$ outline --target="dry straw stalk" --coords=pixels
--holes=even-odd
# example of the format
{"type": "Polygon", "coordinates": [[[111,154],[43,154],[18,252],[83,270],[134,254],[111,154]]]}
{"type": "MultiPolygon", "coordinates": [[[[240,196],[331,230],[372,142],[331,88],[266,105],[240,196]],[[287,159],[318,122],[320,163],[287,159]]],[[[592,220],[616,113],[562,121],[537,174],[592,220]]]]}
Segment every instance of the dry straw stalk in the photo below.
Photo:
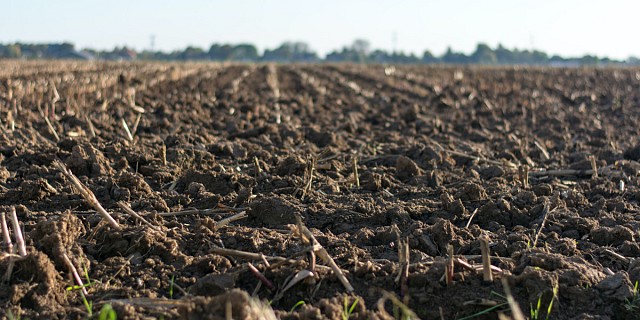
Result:
{"type": "Polygon", "coordinates": [[[58,168],[67,178],[72,185],[80,194],[109,224],[113,228],[117,230],[121,230],[120,226],[106,210],[102,206],[97,199],[91,190],[82,183],[62,162],[58,161],[54,161],[54,166],[58,168]]]}

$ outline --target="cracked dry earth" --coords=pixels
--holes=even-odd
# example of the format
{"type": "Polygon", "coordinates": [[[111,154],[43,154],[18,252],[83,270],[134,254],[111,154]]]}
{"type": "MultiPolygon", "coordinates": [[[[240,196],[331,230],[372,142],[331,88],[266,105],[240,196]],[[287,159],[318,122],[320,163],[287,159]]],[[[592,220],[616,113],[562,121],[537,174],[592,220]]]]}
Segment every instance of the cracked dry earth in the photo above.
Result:
{"type": "Polygon", "coordinates": [[[0,318],[58,319],[91,317],[63,256],[67,255],[85,283],[94,318],[105,304],[111,306],[119,319],[179,318],[184,319],[388,319],[408,316],[425,319],[493,319],[514,314],[505,297],[505,284],[527,318],[532,310],[549,319],[629,319],[639,316],[640,298],[636,299],[634,286],[640,279],[639,240],[640,70],[605,68],[591,69],[501,68],[397,66],[33,62],[1,61],[0,72],[0,207],[6,214],[15,208],[26,243],[26,256],[8,253],[3,242],[0,264],[0,318]],[[115,220],[119,229],[106,222],[59,168],[57,160],[70,170],[115,220]],[[481,241],[487,238],[494,281],[483,281],[481,241]],[[324,258],[325,249],[348,283],[344,283],[324,258]],[[300,232],[308,229],[318,243],[311,247],[313,238],[300,232]],[[122,209],[132,209],[142,220],[122,209]]]}

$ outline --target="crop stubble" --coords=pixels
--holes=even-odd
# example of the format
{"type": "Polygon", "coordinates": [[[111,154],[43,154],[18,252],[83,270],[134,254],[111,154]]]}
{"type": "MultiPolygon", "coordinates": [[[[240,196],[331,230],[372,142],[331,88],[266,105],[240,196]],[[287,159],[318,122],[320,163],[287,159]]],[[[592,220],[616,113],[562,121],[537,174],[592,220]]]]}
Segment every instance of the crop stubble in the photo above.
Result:
{"type": "Polygon", "coordinates": [[[384,318],[393,314],[393,304],[404,303],[421,318],[462,318],[502,304],[482,317],[493,318],[498,310],[510,314],[507,301],[491,291],[503,294],[505,282],[524,313],[540,299],[545,308],[553,298],[553,318],[603,315],[621,319],[635,315],[628,309],[635,282],[639,280],[638,205],[640,70],[629,69],[469,68],[401,66],[114,63],[26,62],[0,61],[0,203],[7,214],[15,206],[27,246],[26,257],[2,251],[0,275],[11,269],[9,281],[0,283],[0,317],[10,312],[31,318],[86,317],[78,291],[64,289],[75,284],[68,267],[71,262],[83,280],[91,279],[86,296],[97,307],[109,302],[121,317],[253,317],[272,307],[279,318],[341,318],[345,303],[355,306],[352,319],[384,318]],[[61,168],[68,168],[115,220],[108,224],[79,193],[61,168]],[[491,252],[491,259],[483,259],[481,251],[491,252]],[[272,304],[251,300],[251,294],[272,304]],[[291,310],[302,299],[306,304],[291,310]]]}

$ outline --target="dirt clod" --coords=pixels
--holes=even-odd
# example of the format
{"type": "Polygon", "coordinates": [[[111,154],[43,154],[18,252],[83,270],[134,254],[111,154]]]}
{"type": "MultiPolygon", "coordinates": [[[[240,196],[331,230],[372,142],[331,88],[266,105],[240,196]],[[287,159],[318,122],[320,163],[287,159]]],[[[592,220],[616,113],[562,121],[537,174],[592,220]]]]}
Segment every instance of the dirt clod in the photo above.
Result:
{"type": "Polygon", "coordinates": [[[411,159],[405,156],[399,156],[396,161],[395,165],[398,178],[402,180],[408,179],[412,177],[420,175],[422,171],[415,162],[411,159]]]}
{"type": "Polygon", "coordinates": [[[262,225],[273,227],[278,227],[280,228],[287,224],[291,224],[296,222],[296,216],[300,216],[301,212],[292,202],[284,198],[258,198],[253,200],[249,206],[250,210],[249,215],[262,225]]]}

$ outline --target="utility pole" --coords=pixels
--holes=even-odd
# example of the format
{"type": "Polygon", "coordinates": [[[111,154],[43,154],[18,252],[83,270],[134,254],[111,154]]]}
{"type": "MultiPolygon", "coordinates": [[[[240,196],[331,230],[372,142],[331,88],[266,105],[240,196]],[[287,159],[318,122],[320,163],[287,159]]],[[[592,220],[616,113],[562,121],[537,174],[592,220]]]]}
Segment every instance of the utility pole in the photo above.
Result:
{"type": "Polygon", "coordinates": [[[155,48],[155,35],[151,34],[153,35],[150,35],[150,51],[153,52],[154,52],[155,48]]]}

